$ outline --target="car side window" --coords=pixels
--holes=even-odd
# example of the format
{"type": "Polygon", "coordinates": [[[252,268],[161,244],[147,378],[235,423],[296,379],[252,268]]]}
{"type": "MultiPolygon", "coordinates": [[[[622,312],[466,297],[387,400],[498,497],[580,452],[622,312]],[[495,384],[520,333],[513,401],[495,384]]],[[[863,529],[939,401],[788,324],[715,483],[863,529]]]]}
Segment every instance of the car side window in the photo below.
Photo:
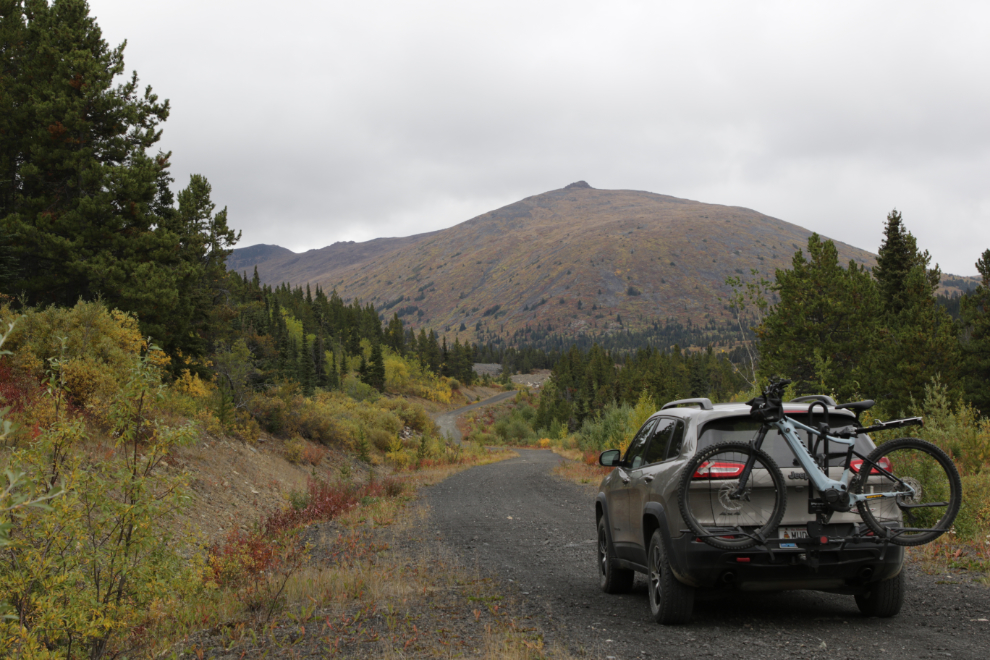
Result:
{"type": "Polygon", "coordinates": [[[667,452],[671,436],[671,431],[676,424],[674,420],[661,418],[657,425],[644,457],[645,464],[651,464],[663,461],[667,456],[667,452]]]}
{"type": "Polygon", "coordinates": [[[671,437],[668,448],[666,459],[671,459],[676,457],[680,454],[685,434],[685,422],[681,420],[675,420],[672,426],[671,437]]]}
{"type": "Polygon", "coordinates": [[[630,469],[637,469],[643,465],[643,454],[657,420],[651,419],[646,422],[633,439],[628,449],[624,460],[630,467],[630,469]]]}

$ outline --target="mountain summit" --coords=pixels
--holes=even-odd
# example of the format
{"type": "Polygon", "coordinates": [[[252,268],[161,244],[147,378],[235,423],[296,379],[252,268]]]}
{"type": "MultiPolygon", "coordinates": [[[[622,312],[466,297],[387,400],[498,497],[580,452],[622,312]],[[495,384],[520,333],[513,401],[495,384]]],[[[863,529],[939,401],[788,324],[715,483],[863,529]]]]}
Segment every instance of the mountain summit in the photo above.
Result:
{"type": "MultiPolygon", "coordinates": [[[[793,252],[805,246],[811,231],[746,208],[709,204],[643,191],[595,189],[582,180],[560,189],[529,197],[440,231],[403,238],[383,238],[363,243],[340,243],[301,254],[246,248],[234,252],[228,263],[231,269],[249,274],[255,264],[266,283],[319,284],[328,292],[335,289],[341,297],[373,303],[386,318],[397,312],[413,328],[426,326],[472,341],[506,338],[547,326],[563,336],[640,329],[660,318],[700,324],[728,319],[726,277],[740,275],[748,277],[752,268],[771,279],[776,268],[789,267],[793,252]]],[[[841,260],[873,265],[874,254],[836,241],[841,260]]]]}

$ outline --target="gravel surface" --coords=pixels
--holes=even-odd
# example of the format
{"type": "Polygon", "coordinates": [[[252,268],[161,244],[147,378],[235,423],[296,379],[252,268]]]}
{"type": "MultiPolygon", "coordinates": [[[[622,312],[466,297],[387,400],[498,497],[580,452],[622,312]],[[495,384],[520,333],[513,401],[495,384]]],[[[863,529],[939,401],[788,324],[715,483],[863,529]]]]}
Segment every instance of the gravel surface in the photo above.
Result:
{"type": "Polygon", "coordinates": [[[609,596],[598,590],[595,556],[594,490],[565,482],[552,475],[551,468],[563,459],[548,451],[518,450],[521,457],[464,471],[427,490],[426,497],[432,512],[431,524],[445,544],[465,561],[491,571],[520,608],[542,631],[548,647],[568,650],[575,655],[606,658],[691,657],[779,658],[792,655],[808,658],[861,658],[865,654],[894,654],[906,658],[987,658],[990,651],[990,590],[967,571],[929,576],[913,565],[906,566],[908,590],[902,614],[891,619],[865,618],[859,612],[852,597],[805,591],[755,595],[742,593],[696,603],[692,623],[678,627],[663,627],[651,622],[644,578],[640,574],[632,594],[609,596]]]}
{"type": "Polygon", "coordinates": [[[464,413],[475,409],[481,407],[501,402],[516,396],[516,390],[511,390],[496,395],[480,402],[476,403],[436,416],[435,420],[444,435],[451,437],[456,443],[460,444],[462,440],[462,436],[457,426],[456,421],[457,417],[464,413]]]}

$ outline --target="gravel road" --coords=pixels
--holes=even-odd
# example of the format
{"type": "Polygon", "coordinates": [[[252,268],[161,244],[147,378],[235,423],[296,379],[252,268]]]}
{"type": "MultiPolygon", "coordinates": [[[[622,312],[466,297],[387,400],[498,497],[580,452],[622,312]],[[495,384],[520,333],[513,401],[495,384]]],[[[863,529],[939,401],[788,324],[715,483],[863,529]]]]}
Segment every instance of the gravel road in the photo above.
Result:
{"type": "Polygon", "coordinates": [[[477,408],[503,401],[516,396],[516,391],[512,390],[511,391],[503,392],[480,402],[476,403],[445,413],[439,415],[434,419],[440,428],[442,433],[454,439],[456,443],[460,444],[462,440],[462,436],[456,424],[456,419],[459,415],[477,408]]]}
{"type": "Polygon", "coordinates": [[[594,491],[556,478],[550,471],[561,459],[549,451],[517,450],[521,457],[464,471],[429,489],[427,496],[434,526],[445,544],[466,560],[494,573],[522,610],[542,630],[548,646],[567,649],[575,655],[615,659],[700,657],[771,658],[798,656],[805,658],[857,658],[889,654],[904,658],[948,657],[985,659],[990,653],[990,590],[967,571],[928,576],[912,565],[907,566],[908,591],[901,615],[891,619],[864,618],[857,610],[853,597],[802,591],[768,595],[741,594],[696,603],[694,617],[688,626],[662,627],[650,621],[644,577],[638,575],[635,589],[629,595],[609,596],[598,590],[595,560],[594,491]]]}

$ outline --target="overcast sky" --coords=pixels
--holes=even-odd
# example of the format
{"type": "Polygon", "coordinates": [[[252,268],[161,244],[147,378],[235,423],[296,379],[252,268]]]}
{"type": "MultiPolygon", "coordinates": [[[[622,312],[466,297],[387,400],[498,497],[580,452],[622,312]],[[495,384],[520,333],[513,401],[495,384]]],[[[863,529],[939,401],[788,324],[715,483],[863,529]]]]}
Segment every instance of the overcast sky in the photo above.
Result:
{"type": "Polygon", "coordinates": [[[748,207],[876,252],[888,210],[901,209],[907,226],[948,273],[976,274],[974,263],[990,242],[990,4],[975,2],[659,2],[417,1],[90,0],[91,10],[112,46],[126,39],[125,64],[173,105],[161,145],[173,153],[173,172],[181,188],[193,172],[208,176],[216,204],[229,207],[231,225],[244,230],[240,247],[267,242],[302,251],[340,241],[407,235],[448,227],[510,202],[582,179],[597,188],[638,189],[708,202],[748,207]]]}

